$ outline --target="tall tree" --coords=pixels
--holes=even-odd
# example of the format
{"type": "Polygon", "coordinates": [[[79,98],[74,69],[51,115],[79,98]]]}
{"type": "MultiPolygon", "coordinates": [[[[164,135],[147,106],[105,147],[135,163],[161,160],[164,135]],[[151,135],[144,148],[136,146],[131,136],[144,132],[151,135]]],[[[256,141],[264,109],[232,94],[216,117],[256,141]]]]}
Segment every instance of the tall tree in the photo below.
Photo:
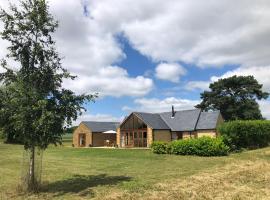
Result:
{"type": "Polygon", "coordinates": [[[0,126],[4,133],[20,140],[26,150],[30,152],[29,176],[27,185],[30,191],[36,188],[34,155],[37,149],[46,149],[49,144],[61,144],[62,137],[65,127],[70,125],[83,110],[83,103],[94,99],[97,95],[76,95],[70,90],[62,88],[63,79],[67,78],[74,79],[75,77],[70,75],[67,70],[61,66],[61,60],[55,48],[55,41],[51,38],[58,25],[50,13],[46,0],[22,0],[19,7],[10,4],[10,11],[0,10],[0,18],[4,24],[4,30],[0,33],[2,38],[10,43],[7,57],[17,62],[19,66],[9,66],[5,60],[1,61],[1,65],[6,71],[0,74],[0,82],[2,82],[2,86],[0,90],[0,126]]]}
{"type": "Polygon", "coordinates": [[[216,82],[209,84],[210,91],[204,91],[201,95],[202,102],[196,106],[196,107],[206,111],[211,110],[220,110],[225,120],[233,120],[240,119],[244,120],[253,119],[261,119],[263,118],[258,104],[255,100],[268,99],[269,93],[262,91],[262,84],[259,84],[257,80],[252,76],[233,76],[228,78],[220,79],[216,82]]]}

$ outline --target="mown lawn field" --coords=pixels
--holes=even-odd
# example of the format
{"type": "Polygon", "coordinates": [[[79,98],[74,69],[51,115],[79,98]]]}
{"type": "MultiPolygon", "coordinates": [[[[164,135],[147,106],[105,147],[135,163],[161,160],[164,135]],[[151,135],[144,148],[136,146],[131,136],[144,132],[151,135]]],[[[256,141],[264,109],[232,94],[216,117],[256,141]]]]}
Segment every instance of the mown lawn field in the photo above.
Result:
{"type": "Polygon", "coordinates": [[[167,155],[155,155],[149,150],[98,149],[88,148],[71,148],[70,138],[66,137],[63,147],[51,147],[44,152],[43,163],[43,183],[42,190],[37,194],[24,194],[20,193],[17,186],[19,182],[20,178],[23,149],[21,145],[9,145],[0,143],[0,199],[94,199],[233,199],[237,200],[242,199],[270,199],[270,148],[266,148],[258,150],[242,152],[225,157],[214,157],[210,158],[204,157],[167,155]]]}

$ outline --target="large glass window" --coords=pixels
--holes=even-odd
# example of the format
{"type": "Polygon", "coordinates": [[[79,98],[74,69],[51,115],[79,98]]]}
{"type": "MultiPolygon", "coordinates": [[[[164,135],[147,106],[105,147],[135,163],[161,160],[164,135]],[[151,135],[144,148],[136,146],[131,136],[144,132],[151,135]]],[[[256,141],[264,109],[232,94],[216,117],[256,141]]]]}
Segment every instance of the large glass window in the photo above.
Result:
{"type": "Polygon", "coordinates": [[[120,128],[121,130],[121,134],[123,134],[125,138],[125,146],[128,147],[146,147],[147,145],[147,125],[134,114],[133,114],[122,124],[120,128]]]}
{"type": "Polygon", "coordinates": [[[126,120],[124,124],[121,125],[121,129],[124,130],[130,130],[145,129],[147,128],[147,125],[135,115],[134,114],[132,115],[126,120]]]}

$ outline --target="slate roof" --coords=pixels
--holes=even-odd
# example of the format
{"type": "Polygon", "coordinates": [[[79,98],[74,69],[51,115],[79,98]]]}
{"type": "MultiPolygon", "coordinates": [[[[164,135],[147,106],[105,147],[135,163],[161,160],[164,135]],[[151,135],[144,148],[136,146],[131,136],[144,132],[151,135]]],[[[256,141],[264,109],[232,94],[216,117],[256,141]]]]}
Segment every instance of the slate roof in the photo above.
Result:
{"type": "Polygon", "coordinates": [[[201,109],[195,109],[193,110],[188,110],[180,111],[176,111],[175,114],[174,118],[170,117],[172,116],[172,113],[170,112],[160,113],[160,115],[162,118],[168,125],[172,131],[191,131],[195,130],[196,125],[201,111],[199,110],[201,109]]]}
{"type": "Polygon", "coordinates": [[[135,116],[136,115],[148,125],[152,127],[153,129],[166,130],[170,129],[170,128],[161,117],[159,114],[151,113],[134,112],[135,116]]]}
{"type": "Polygon", "coordinates": [[[200,117],[198,123],[196,127],[197,130],[210,129],[215,129],[217,124],[217,123],[220,113],[219,111],[215,111],[211,112],[201,112],[200,117]]]}
{"type": "Polygon", "coordinates": [[[107,131],[112,130],[116,131],[117,127],[121,124],[117,122],[104,122],[88,121],[83,121],[82,123],[86,125],[92,132],[103,132],[107,131]]]}
{"type": "Polygon", "coordinates": [[[200,109],[195,109],[191,110],[175,111],[175,115],[172,119],[172,113],[170,112],[158,113],[154,113],[134,112],[135,116],[136,115],[148,125],[154,129],[159,130],[183,131],[190,131],[208,129],[215,129],[217,124],[218,116],[219,118],[220,113],[219,111],[209,112],[203,112],[202,113],[200,109]]]}

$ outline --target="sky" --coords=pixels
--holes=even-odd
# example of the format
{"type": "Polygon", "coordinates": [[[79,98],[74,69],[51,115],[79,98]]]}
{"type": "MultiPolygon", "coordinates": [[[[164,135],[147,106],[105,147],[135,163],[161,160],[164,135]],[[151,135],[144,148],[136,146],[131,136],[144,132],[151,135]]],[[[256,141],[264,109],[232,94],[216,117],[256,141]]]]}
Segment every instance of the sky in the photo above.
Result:
{"type": "MultiPolygon", "coordinates": [[[[168,1],[158,0],[48,0],[50,11],[59,22],[59,27],[54,36],[58,51],[63,58],[62,65],[73,74],[78,76],[75,81],[64,81],[63,86],[74,90],[77,94],[98,92],[99,96],[94,103],[90,102],[85,104],[87,111],[75,121],[74,126],[83,120],[108,121],[120,121],[132,111],[157,112],[170,111],[173,104],[176,110],[191,109],[200,102],[200,93],[208,89],[209,83],[234,75],[253,75],[263,86],[264,91],[270,92],[270,11],[270,0],[264,0],[222,0],[218,1],[212,0],[199,1],[195,0],[172,0],[168,1]]],[[[263,116],[270,119],[270,99],[259,102],[263,116]]],[[[0,58],[4,57],[6,53],[6,43],[0,39],[0,58]]],[[[0,6],[7,10],[8,1],[0,0],[0,6]]],[[[10,0],[17,5],[18,1],[10,0]]],[[[4,28],[1,23],[0,28],[4,28]]]]}

